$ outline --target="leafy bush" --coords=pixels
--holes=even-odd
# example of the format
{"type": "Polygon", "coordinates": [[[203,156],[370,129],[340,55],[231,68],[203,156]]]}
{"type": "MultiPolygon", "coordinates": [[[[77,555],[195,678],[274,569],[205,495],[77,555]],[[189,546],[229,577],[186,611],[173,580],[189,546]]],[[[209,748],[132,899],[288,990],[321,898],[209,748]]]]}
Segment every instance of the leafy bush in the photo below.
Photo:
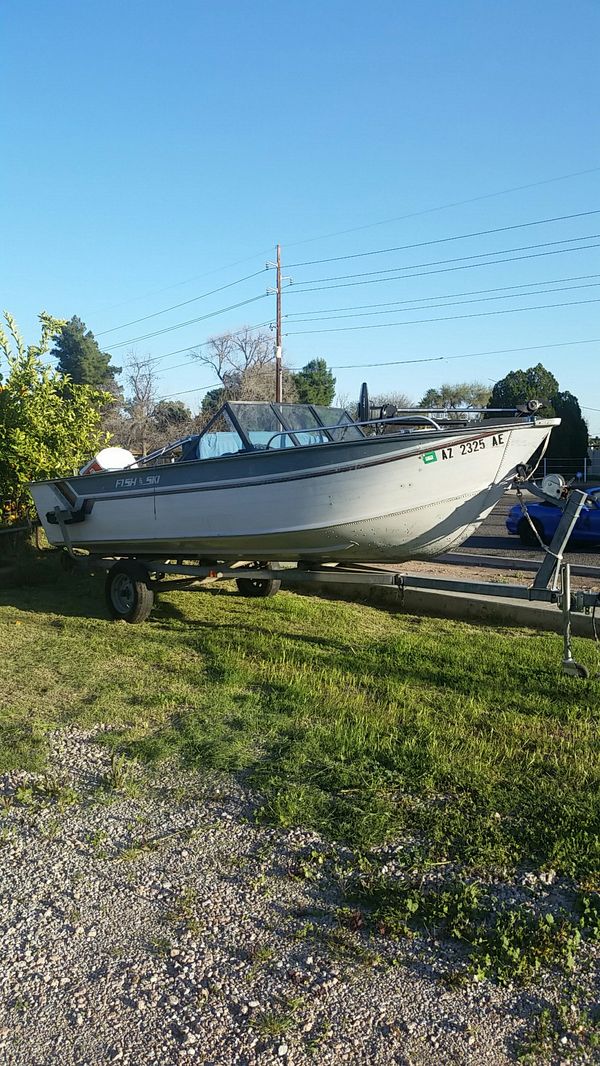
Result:
{"type": "Polygon", "coordinates": [[[101,411],[108,395],[84,385],[77,385],[45,364],[41,358],[48,349],[52,337],[61,326],[61,322],[43,312],[38,316],[42,327],[39,344],[26,346],[11,315],[5,312],[10,338],[0,326],[0,349],[8,361],[8,376],[0,381],[0,521],[12,521],[35,513],[27,487],[29,482],[61,476],[77,468],[106,442],[100,425],[101,411]]]}

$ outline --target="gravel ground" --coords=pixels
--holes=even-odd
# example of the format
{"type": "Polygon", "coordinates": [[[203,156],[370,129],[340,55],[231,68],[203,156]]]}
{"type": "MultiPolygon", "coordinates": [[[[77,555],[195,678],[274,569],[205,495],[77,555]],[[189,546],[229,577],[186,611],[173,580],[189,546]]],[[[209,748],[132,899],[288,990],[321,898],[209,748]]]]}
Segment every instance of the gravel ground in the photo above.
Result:
{"type": "MultiPolygon", "coordinates": [[[[488,982],[452,988],[443,979],[460,961],[456,948],[422,937],[396,942],[347,932],[342,943],[331,936],[338,891],[325,871],[309,879],[297,877],[304,856],[331,849],[315,833],[274,830],[254,823],[257,801],[239,783],[171,770],[152,782],[143,781],[135,799],[101,786],[111,768],[107,753],[91,734],[72,731],[54,735],[50,778],[13,772],[0,779],[4,803],[0,821],[0,913],[3,963],[0,969],[0,1061],[7,1066],[197,1063],[208,1064],[330,1063],[495,1066],[515,1062],[523,1037],[545,1005],[560,1002],[565,980],[554,974],[528,989],[500,988],[488,982]],[[46,790],[41,802],[36,782],[46,790]]],[[[541,900],[545,908],[559,907],[566,887],[528,875],[495,887],[507,898],[541,900]]],[[[583,1001],[591,1001],[597,956],[588,945],[581,953],[576,979],[583,1001]]],[[[592,1051],[576,1055],[576,1038],[567,1035],[559,1053],[543,1062],[592,1062],[592,1051]]]]}

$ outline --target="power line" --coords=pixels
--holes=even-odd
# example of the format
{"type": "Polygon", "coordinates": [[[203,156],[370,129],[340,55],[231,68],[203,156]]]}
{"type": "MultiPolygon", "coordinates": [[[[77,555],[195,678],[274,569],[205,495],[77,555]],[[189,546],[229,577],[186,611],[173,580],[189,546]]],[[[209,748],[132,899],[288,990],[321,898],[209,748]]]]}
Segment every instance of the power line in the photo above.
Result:
{"type": "MultiPolygon", "coordinates": [[[[534,292],[514,293],[507,293],[502,296],[497,296],[491,297],[485,296],[481,299],[467,300],[459,300],[443,304],[433,304],[425,305],[424,309],[439,307],[444,307],[459,306],[463,304],[477,302],[487,302],[488,300],[509,299],[514,297],[523,298],[528,296],[555,292],[568,291],[589,287],[597,287],[600,282],[596,282],[591,284],[586,285],[564,286],[559,288],[549,289],[539,289],[534,292]]],[[[372,312],[335,316],[328,318],[317,317],[305,319],[300,324],[307,322],[334,321],[334,320],[357,317],[368,317],[372,314],[385,314],[385,311],[372,312]]],[[[191,365],[197,360],[189,359],[177,364],[164,368],[157,373],[164,373],[191,365]]],[[[422,309],[418,307],[404,308],[405,313],[412,311],[422,309]]],[[[499,291],[495,289],[479,291],[484,293],[499,291]]],[[[593,278],[600,277],[597,273],[596,275],[581,276],[593,278]]],[[[458,294],[451,294],[460,296],[465,295],[471,295],[468,293],[462,293],[458,294]]],[[[524,286],[510,286],[501,288],[509,288],[522,287],[524,286]]],[[[390,313],[402,313],[402,311],[390,311],[390,313]]],[[[475,291],[472,295],[479,296],[478,291],[475,291]]],[[[409,301],[400,301],[400,303],[405,303],[409,301]]],[[[295,369],[288,366],[286,369],[295,369]]],[[[308,332],[320,332],[318,331],[305,331],[308,332]]],[[[436,321],[439,319],[434,319],[430,321],[436,321]]],[[[191,349],[184,349],[185,352],[191,349]]],[[[388,365],[386,364],[375,364],[378,365],[388,365]]],[[[293,333],[285,335],[295,335],[293,333]]],[[[554,306],[552,305],[543,305],[546,306],[554,306]]],[[[513,310],[521,310],[517,308],[513,310]]],[[[251,328],[259,328],[258,326],[251,328]]],[[[206,344],[210,342],[203,342],[206,344]]],[[[508,309],[509,311],[514,309],[508,309]]]]}
{"type": "Polygon", "coordinates": [[[514,252],[527,251],[534,249],[552,247],[559,245],[572,244],[577,241],[600,238],[600,233],[556,241],[542,242],[525,246],[517,246],[512,248],[492,250],[488,253],[478,253],[467,256],[455,257],[448,259],[436,261],[428,261],[424,263],[401,265],[390,268],[353,274],[340,275],[313,279],[309,280],[309,284],[318,284],[350,279],[360,278],[393,273],[400,270],[417,268],[469,261],[475,259],[479,259],[493,255],[501,255],[514,252]]]}
{"type": "MultiPolygon", "coordinates": [[[[385,308],[419,302],[415,299],[383,303],[375,303],[346,307],[318,309],[319,313],[360,310],[364,308],[381,307],[385,308]]],[[[503,286],[480,290],[470,290],[458,293],[446,294],[439,299],[449,299],[454,297],[484,295],[495,292],[528,287],[525,285],[517,285],[513,286],[503,286]]],[[[172,356],[190,352],[192,349],[207,346],[211,341],[203,341],[148,359],[151,364],[158,363],[172,356]]],[[[597,273],[588,275],[579,275],[556,279],[545,279],[544,281],[528,283],[532,285],[543,285],[558,284],[562,282],[585,280],[600,277],[597,273]]],[[[193,364],[195,360],[191,359],[172,366],[165,367],[159,374],[193,364]]],[[[234,332],[234,336],[243,332],[245,328],[254,330],[273,324],[268,320],[242,329],[234,332]]],[[[315,313],[311,311],[298,312],[285,316],[290,320],[298,315],[307,316],[315,313]]],[[[437,297],[422,297],[421,300],[433,300],[437,297]]],[[[297,324],[310,319],[303,318],[297,324]]]]}
{"type": "MultiPolygon", "coordinates": [[[[548,350],[563,347],[600,343],[600,338],[587,338],[589,339],[572,340],[506,349],[500,349],[451,355],[444,355],[403,360],[336,365],[330,367],[331,370],[359,369],[381,367],[408,365],[481,357],[503,354],[514,354],[531,351],[548,350]]],[[[217,381],[210,385],[171,394],[163,397],[165,399],[197,392],[206,391],[212,388],[221,386],[223,382],[217,381]]],[[[598,409],[586,407],[582,409],[594,411],[598,409]]],[[[272,374],[272,368],[268,368],[268,372],[272,374]]],[[[289,370],[295,368],[285,367],[289,370]]]]}
{"type": "MultiPolygon", "coordinates": [[[[477,298],[470,300],[458,300],[442,304],[424,303],[422,307],[406,306],[408,304],[417,304],[423,300],[430,301],[437,297],[426,297],[419,299],[400,301],[388,304],[362,305],[366,307],[372,306],[385,308],[384,310],[372,311],[362,311],[360,305],[355,308],[343,308],[353,313],[340,315],[329,312],[327,317],[322,317],[325,312],[299,312],[303,317],[295,321],[290,321],[291,325],[302,324],[306,322],[325,321],[333,321],[341,319],[359,317],[367,317],[389,313],[408,313],[415,310],[448,306],[453,306],[458,303],[483,302],[490,300],[518,298],[534,295],[579,289],[589,287],[595,287],[600,282],[590,282],[586,284],[562,286],[545,289],[538,288],[528,292],[505,291],[518,288],[523,289],[530,288],[530,285],[557,284],[557,282],[539,282],[528,285],[510,286],[504,286],[491,289],[449,294],[437,298],[450,301],[452,297],[472,296],[477,298]],[[505,292],[502,296],[480,295],[494,292],[505,292]],[[396,310],[388,310],[400,304],[404,305],[402,309],[396,310]],[[320,317],[305,317],[316,314],[320,317]]],[[[599,278],[600,274],[593,274],[580,277],[599,278]]],[[[286,319],[292,319],[292,315],[285,315],[286,319]]],[[[579,280],[576,278],[563,280],[579,280]]]]}
{"type": "Polygon", "coordinates": [[[222,314],[232,310],[266,298],[267,293],[263,293],[256,296],[229,306],[195,318],[184,322],[178,323],[166,328],[120,342],[113,345],[111,351],[139,341],[145,340],[168,333],[222,314]]]}
{"type": "MultiPolygon", "coordinates": [[[[499,354],[507,354],[572,346],[595,343],[600,343],[600,338],[593,338],[589,339],[576,340],[506,349],[494,350],[483,352],[468,353],[451,356],[441,356],[404,360],[397,360],[352,364],[334,365],[329,368],[332,370],[383,367],[466,358],[499,354]]],[[[163,373],[196,363],[193,359],[157,372],[163,373]]],[[[284,369],[294,371],[300,368],[288,364],[284,369]]],[[[268,373],[273,373],[270,368],[268,373]]]]}
{"type": "Polygon", "coordinates": [[[284,334],[289,336],[312,334],[332,333],[403,326],[433,322],[445,321],[514,313],[521,313],[526,311],[546,309],[569,306],[576,306],[593,303],[600,302],[600,298],[588,299],[590,300],[564,302],[546,305],[538,305],[522,308],[505,309],[494,311],[480,312],[454,316],[443,316],[430,319],[411,320],[404,322],[393,322],[361,325],[357,326],[337,327],[326,329],[295,331],[284,334]]]}
{"type": "Polygon", "coordinates": [[[600,343],[600,338],[591,338],[589,339],[575,340],[507,349],[494,350],[454,355],[446,355],[405,360],[338,365],[329,368],[333,370],[358,369],[374,367],[381,367],[405,365],[442,361],[447,361],[465,358],[481,357],[502,354],[513,354],[530,351],[545,350],[560,347],[572,346],[596,343],[600,343]]]}
{"type": "MultiPolygon", "coordinates": [[[[183,352],[189,352],[194,349],[208,346],[212,342],[209,340],[196,343],[170,353],[165,353],[161,356],[148,359],[147,362],[152,363],[159,362],[172,355],[179,354],[183,352]]],[[[263,322],[249,326],[245,326],[238,330],[230,333],[229,335],[235,337],[243,333],[247,330],[250,331],[260,329],[266,326],[271,326],[271,319],[263,322]]],[[[194,358],[183,363],[166,367],[156,373],[161,373],[184,366],[189,365],[197,361],[194,358]]]]}
{"type": "Polygon", "coordinates": [[[552,289],[539,289],[527,292],[517,293],[508,293],[501,295],[476,298],[472,299],[448,301],[443,303],[431,303],[385,311],[359,312],[347,315],[331,315],[327,317],[316,317],[304,319],[300,322],[291,324],[303,324],[313,322],[327,322],[359,317],[367,317],[376,316],[388,313],[402,314],[420,310],[426,310],[465,305],[480,302],[487,302],[547,294],[558,292],[578,290],[583,288],[596,287],[600,284],[599,282],[580,285],[556,287],[552,289]]]}
{"type": "Polygon", "coordinates": [[[580,171],[549,178],[480,195],[469,198],[411,212],[398,216],[313,237],[293,242],[285,242],[288,247],[294,247],[356,232],[418,217],[428,214],[474,203],[512,193],[526,190],[598,172],[600,167],[594,167],[580,171]]]}
{"type": "MultiPolygon", "coordinates": [[[[453,208],[512,193],[595,173],[600,172],[600,167],[594,167],[501,190],[412,212],[391,218],[305,239],[285,242],[288,247],[295,247],[380,226],[453,208]]],[[[190,283],[212,275],[226,269],[230,269],[268,254],[268,249],[254,254],[171,285],[134,297],[128,301],[123,301],[104,310],[112,310],[132,303],[190,283]]]]}
{"type": "Polygon", "coordinates": [[[243,264],[263,257],[268,254],[271,249],[267,249],[229,263],[176,283],[162,287],[131,298],[130,300],[120,301],[120,303],[111,305],[107,308],[100,309],[100,313],[107,312],[156,295],[172,290],[213,275],[222,271],[231,269],[243,264]]]}
{"type": "Polygon", "coordinates": [[[287,264],[288,268],[302,267],[347,260],[435,245],[486,235],[490,235],[513,230],[590,216],[600,213],[600,209],[592,210],[548,218],[466,233],[420,242],[372,250],[363,252],[287,264]]]}
{"type": "MultiPolygon", "coordinates": [[[[361,369],[368,368],[410,365],[490,356],[497,355],[514,354],[532,351],[549,350],[556,348],[593,344],[600,344],[600,337],[526,346],[507,349],[500,349],[450,355],[444,355],[411,359],[364,363],[335,365],[330,367],[331,370],[361,369]]],[[[164,399],[208,390],[212,388],[221,386],[223,382],[217,381],[210,385],[177,393],[168,394],[164,399]]],[[[582,407],[582,409],[595,411],[600,409],[582,407]]],[[[273,373],[270,367],[267,372],[273,373]]],[[[285,369],[295,369],[289,367],[285,369]]]]}
{"type": "MultiPolygon", "coordinates": [[[[438,268],[433,270],[421,271],[410,274],[403,274],[392,277],[374,278],[364,281],[347,282],[338,284],[299,289],[291,288],[287,291],[295,294],[326,291],[341,288],[401,280],[403,281],[415,277],[421,277],[436,274],[483,267],[511,262],[520,261],[552,255],[570,253],[600,247],[598,242],[571,248],[555,249],[551,251],[532,253],[522,256],[507,257],[502,259],[491,260],[481,263],[464,263],[459,266],[438,268]]],[[[408,267],[400,269],[411,269],[408,267]]],[[[491,255],[497,253],[487,253],[491,255]]]]}
{"type": "Polygon", "coordinates": [[[263,273],[265,268],[212,290],[176,304],[169,307],[142,317],[97,333],[96,336],[99,337],[164,314],[168,312],[198,301],[254,278],[263,273]]]}
{"type": "Polygon", "coordinates": [[[166,399],[171,398],[178,396],[187,395],[193,393],[207,391],[213,388],[222,387],[222,382],[218,381],[209,385],[193,389],[186,390],[179,392],[168,394],[162,397],[162,399],[166,399]]]}

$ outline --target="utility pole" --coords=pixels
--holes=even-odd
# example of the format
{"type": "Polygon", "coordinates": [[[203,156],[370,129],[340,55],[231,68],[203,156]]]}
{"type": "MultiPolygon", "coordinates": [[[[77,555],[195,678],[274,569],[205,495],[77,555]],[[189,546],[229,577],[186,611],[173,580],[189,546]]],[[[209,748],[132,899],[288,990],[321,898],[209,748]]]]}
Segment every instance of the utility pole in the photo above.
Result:
{"type": "Polygon", "coordinates": [[[282,355],[282,288],[283,282],[293,283],[291,277],[282,277],[281,266],[281,246],[277,243],[276,250],[276,262],[266,262],[266,269],[276,269],[276,289],[267,289],[267,294],[276,294],[275,348],[275,402],[279,403],[283,402],[283,378],[282,355]]]}
{"type": "Polygon", "coordinates": [[[276,258],[276,331],[275,354],[275,369],[276,373],[275,384],[275,399],[277,403],[283,403],[283,382],[282,359],[282,318],[281,314],[282,298],[281,255],[281,246],[277,243],[276,258]]]}

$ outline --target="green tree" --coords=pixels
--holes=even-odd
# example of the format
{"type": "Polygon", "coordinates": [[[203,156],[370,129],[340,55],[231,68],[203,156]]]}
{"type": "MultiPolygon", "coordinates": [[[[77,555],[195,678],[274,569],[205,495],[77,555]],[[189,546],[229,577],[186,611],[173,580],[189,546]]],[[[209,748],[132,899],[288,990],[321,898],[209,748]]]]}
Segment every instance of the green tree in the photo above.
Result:
{"type": "Polygon", "coordinates": [[[562,391],[557,393],[551,398],[552,408],[557,417],[561,417],[561,425],[553,430],[547,454],[549,458],[565,458],[582,459],[588,455],[589,440],[588,427],[582,415],[577,397],[567,391],[562,391]]]}
{"type": "Polygon", "coordinates": [[[41,327],[40,343],[29,345],[25,344],[12,316],[5,312],[8,334],[0,325],[0,349],[8,363],[8,374],[0,385],[0,508],[5,519],[36,513],[27,486],[30,481],[59,477],[76,469],[106,442],[106,436],[101,429],[101,410],[107,399],[107,394],[85,385],[78,385],[43,362],[42,357],[62,323],[43,311],[39,316],[41,327]]]}
{"type": "Polygon", "coordinates": [[[77,316],[73,316],[69,321],[62,324],[55,336],[55,344],[50,354],[57,359],[57,368],[60,373],[69,376],[74,383],[87,385],[111,392],[115,396],[121,392],[114,377],[121,372],[121,368],[112,366],[110,354],[102,352],[93,334],[77,316]]]}
{"type": "Polygon", "coordinates": [[[478,408],[487,406],[490,399],[490,388],[479,381],[452,384],[446,383],[436,389],[432,388],[427,391],[418,405],[422,408],[443,408],[450,412],[459,411],[464,412],[465,408],[478,408]]]}
{"type": "Polygon", "coordinates": [[[512,371],[494,385],[488,406],[492,408],[502,408],[513,409],[518,405],[530,399],[537,399],[545,403],[544,413],[550,415],[554,413],[549,399],[558,393],[559,387],[558,381],[551,372],[539,364],[526,370],[520,370],[512,371]]]}
{"type": "Polygon", "coordinates": [[[217,387],[206,392],[203,398],[201,407],[202,421],[206,422],[216,414],[219,409],[228,398],[226,387],[217,387]]]}
{"type": "Polygon", "coordinates": [[[179,433],[184,432],[192,421],[192,413],[185,403],[179,400],[163,400],[155,405],[152,415],[152,418],[159,432],[165,434],[171,432],[179,433]]]}
{"type": "Polygon", "coordinates": [[[561,417],[561,425],[552,432],[547,453],[548,458],[583,459],[588,453],[588,427],[582,415],[577,397],[567,391],[560,391],[559,384],[555,376],[540,364],[528,369],[513,371],[494,385],[489,405],[493,408],[513,408],[529,399],[539,399],[545,404],[539,414],[549,417],[561,417]]]}
{"type": "Polygon", "coordinates": [[[310,360],[300,371],[293,374],[293,379],[295,383],[299,402],[328,406],[332,403],[335,393],[335,386],[336,380],[327,365],[325,360],[321,358],[310,360]]]}

